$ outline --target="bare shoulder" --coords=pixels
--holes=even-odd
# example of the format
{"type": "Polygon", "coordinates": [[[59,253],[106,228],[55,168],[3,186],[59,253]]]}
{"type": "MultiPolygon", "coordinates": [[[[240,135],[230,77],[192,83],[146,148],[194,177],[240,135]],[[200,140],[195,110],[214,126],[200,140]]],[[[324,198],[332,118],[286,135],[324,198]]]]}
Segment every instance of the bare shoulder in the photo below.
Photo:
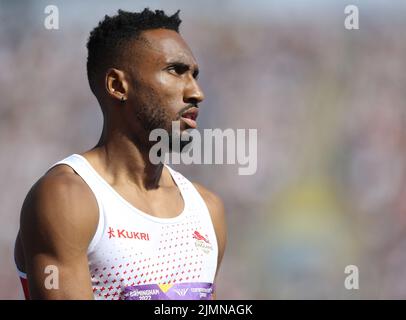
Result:
{"type": "Polygon", "coordinates": [[[221,198],[213,192],[209,190],[201,185],[197,183],[193,183],[193,184],[200,194],[204,200],[209,210],[215,231],[218,245],[218,252],[217,267],[215,277],[216,278],[219,271],[222,260],[224,255],[227,242],[227,227],[225,211],[223,202],[221,198]]]}
{"type": "Polygon", "coordinates": [[[65,165],[60,165],[50,170],[34,184],[26,197],[21,211],[20,228],[15,247],[15,260],[20,270],[26,272],[29,286],[29,295],[34,299],[70,299],[84,298],[89,299],[93,297],[91,287],[87,256],[88,247],[96,230],[98,221],[98,209],[97,202],[89,187],[71,168],[65,165]],[[61,290],[47,290],[44,286],[44,271],[49,265],[56,266],[60,274],[59,282],[61,290]]]}
{"type": "Polygon", "coordinates": [[[75,240],[79,243],[84,243],[91,238],[97,225],[98,217],[98,209],[96,200],[89,188],[79,175],[78,175],[69,167],[65,165],[61,165],[51,169],[37,181],[26,196],[21,212],[20,227],[20,235],[24,243],[36,240],[39,244],[42,240],[48,240],[51,246],[53,241],[58,242],[67,242],[71,240],[75,240]],[[43,237],[47,239],[37,239],[43,237]]]}
{"type": "Polygon", "coordinates": [[[211,214],[219,215],[223,215],[224,217],[224,204],[221,198],[216,194],[200,184],[195,182],[193,182],[193,184],[200,194],[205,201],[207,205],[209,208],[211,214]]]}

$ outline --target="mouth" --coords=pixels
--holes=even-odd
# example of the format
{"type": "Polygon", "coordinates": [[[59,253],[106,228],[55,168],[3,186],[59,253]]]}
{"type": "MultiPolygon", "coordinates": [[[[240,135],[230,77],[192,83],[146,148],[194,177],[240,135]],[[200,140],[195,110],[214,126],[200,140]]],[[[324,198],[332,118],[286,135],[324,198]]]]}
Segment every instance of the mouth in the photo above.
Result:
{"type": "Polygon", "coordinates": [[[197,107],[192,107],[188,109],[183,113],[182,112],[181,119],[191,128],[195,128],[197,127],[197,123],[196,120],[198,116],[199,111],[197,107]]]}

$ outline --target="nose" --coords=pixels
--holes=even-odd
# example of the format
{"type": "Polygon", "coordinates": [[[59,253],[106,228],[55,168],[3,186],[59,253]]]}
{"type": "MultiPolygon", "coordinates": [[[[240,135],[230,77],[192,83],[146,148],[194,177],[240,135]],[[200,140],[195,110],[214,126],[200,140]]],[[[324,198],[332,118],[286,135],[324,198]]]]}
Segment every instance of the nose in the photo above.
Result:
{"type": "Polygon", "coordinates": [[[193,104],[197,104],[203,101],[204,99],[204,94],[202,90],[198,84],[196,79],[191,76],[190,76],[185,87],[184,94],[184,102],[186,103],[193,104]]]}

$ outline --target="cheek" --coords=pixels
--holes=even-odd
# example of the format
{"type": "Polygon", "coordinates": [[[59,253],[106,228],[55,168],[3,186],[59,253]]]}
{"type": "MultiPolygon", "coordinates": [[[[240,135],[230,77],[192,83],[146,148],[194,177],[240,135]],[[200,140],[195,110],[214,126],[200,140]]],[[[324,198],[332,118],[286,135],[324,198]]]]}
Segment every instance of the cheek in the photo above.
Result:
{"type": "Polygon", "coordinates": [[[183,98],[183,83],[181,79],[166,72],[164,73],[160,73],[156,78],[157,89],[162,97],[168,101],[174,102],[179,105],[174,107],[177,109],[182,102],[183,98]]]}
{"type": "Polygon", "coordinates": [[[150,113],[153,113],[155,117],[170,119],[176,119],[178,115],[179,110],[181,110],[184,105],[183,98],[183,84],[181,79],[166,72],[159,72],[154,76],[146,78],[147,77],[140,77],[138,84],[134,84],[134,100],[136,104],[150,109],[150,113]]]}

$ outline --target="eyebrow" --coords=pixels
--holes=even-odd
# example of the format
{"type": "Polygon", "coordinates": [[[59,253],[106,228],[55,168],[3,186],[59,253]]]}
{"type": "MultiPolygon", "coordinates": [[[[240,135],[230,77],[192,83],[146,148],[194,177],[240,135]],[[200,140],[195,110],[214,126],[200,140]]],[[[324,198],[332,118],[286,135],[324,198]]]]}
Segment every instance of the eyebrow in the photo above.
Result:
{"type": "Polygon", "coordinates": [[[197,65],[193,66],[191,66],[191,65],[179,60],[171,60],[173,61],[169,61],[166,63],[169,67],[169,65],[179,66],[178,67],[184,68],[187,70],[192,70],[193,72],[193,77],[197,77],[199,73],[199,69],[197,65]]]}

